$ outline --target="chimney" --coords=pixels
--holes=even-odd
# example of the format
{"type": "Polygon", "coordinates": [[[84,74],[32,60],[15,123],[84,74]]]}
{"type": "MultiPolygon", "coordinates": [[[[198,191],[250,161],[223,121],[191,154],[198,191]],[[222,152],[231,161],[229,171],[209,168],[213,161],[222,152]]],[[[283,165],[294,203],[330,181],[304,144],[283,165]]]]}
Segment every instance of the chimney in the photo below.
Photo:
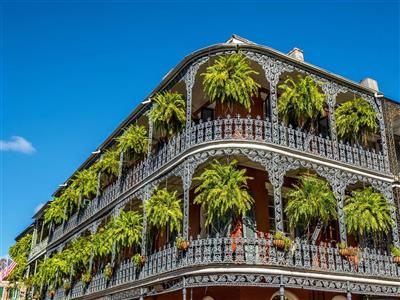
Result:
{"type": "Polygon", "coordinates": [[[378,86],[378,84],[376,80],[367,77],[367,78],[364,79],[360,81],[360,85],[373,90],[378,91],[379,91],[378,86]]]}
{"type": "Polygon", "coordinates": [[[300,61],[304,61],[304,54],[303,50],[300,49],[295,47],[296,48],[294,48],[290,51],[288,52],[290,53],[286,54],[300,61]]]}

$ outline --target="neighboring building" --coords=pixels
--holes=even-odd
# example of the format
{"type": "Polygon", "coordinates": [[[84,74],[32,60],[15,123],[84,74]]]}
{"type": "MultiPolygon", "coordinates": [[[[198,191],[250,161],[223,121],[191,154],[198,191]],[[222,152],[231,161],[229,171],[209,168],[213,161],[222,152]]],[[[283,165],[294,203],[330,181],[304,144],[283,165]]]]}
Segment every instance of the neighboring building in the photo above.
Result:
{"type": "Polygon", "coordinates": [[[227,42],[202,49],[189,55],[163,78],[159,85],[85,162],[79,171],[96,162],[128,124],[137,123],[147,126],[151,144],[148,157],[131,168],[122,170],[117,181],[111,184],[82,210],[58,227],[52,228],[43,225],[44,206],[34,217],[34,234],[28,272],[33,275],[39,261],[64,247],[72,239],[90,232],[96,232],[106,219],[127,207],[138,207],[148,199],[154,189],[160,184],[175,188],[183,200],[183,238],[191,241],[186,253],[178,252],[172,239],[165,234],[163,239],[156,240],[144,230],[142,254],[146,256],[145,265],[139,271],[129,259],[117,265],[110,282],[104,279],[100,268],[86,288],[78,280],[67,294],[60,286],[53,299],[185,299],[189,300],[290,299],[387,299],[400,295],[400,267],[387,252],[390,244],[399,245],[398,217],[400,198],[400,105],[384,97],[374,80],[366,79],[358,84],[305,62],[302,51],[296,48],[287,55],[233,35],[227,42]],[[209,237],[200,208],[193,203],[195,183],[192,179],[214,159],[225,156],[234,157],[253,179],[248,185],[256,203],[243,224],[243,238],[233,239],[215,236],[209,237]],[[285,199],[283,192],[295,182],[298,175],[305,170],[325,178],[331,185],[337,200],[338,221],[334,223],[312,243],[296,239],[290,252],[282,252],[273,247],[271,239],[265,239],[263,233],[288,230],[284,209],[285,199]],[[382,193],[389,202],[398,205],[391,213],[395,224],[382,249],[366,249],[362,251],[357,265],[341,257],[335,245],[340,240],[356,246],[354,237],[347,237],[343,209],[344,197],[352,190],[365,185],[370,185],[382,193]],[[239,48],[258,73],[255,78],[261,86],[259,96],[254,101],[250,114],[239,107],[233,107],[235,117],[228,117],[219,104],[209,104],[203,92],[201,73],[220,55],[232,53],[239,48]],[[319,122],[324,130],[320,136],[315,136],[281,125],[277,112],[278,86],[288,76],[300,75],[307,75],[324,84],[321,89],[327,96],[327,113],[319,122]],[[334,114],[336,106],[357,96],[364,98],[375,109],[380,128],[379,134],[371,138],[374,150],[363,149],[338,142],[334,114]],[[153,104],[150,100],[156,93],[165,90],[177,91],[185,96],[187,103],[187,118],[186,129],[162,147],[157,146],[158,134],[149,120],[147,113],[153,104]]]}

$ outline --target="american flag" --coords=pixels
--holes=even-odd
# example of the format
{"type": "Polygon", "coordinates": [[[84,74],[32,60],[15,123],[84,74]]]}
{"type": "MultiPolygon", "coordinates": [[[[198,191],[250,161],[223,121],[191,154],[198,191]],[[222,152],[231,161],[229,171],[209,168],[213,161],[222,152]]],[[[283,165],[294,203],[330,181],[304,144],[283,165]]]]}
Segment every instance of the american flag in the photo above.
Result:
{"type": "Polygon", "coordinates": [[[16,266],[17,265],[15,261],[14,261],[10,258],[5,258],[1,259],[0,277],[0,281],[2,281],[6,279],[9,276],[16,266]]]}

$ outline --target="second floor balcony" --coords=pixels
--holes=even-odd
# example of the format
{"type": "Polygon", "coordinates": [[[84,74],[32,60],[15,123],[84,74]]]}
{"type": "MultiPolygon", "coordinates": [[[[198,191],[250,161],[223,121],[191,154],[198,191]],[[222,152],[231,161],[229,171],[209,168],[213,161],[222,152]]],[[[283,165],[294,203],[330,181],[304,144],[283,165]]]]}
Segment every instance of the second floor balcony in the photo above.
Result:
{"type": "Polygon", "coordinates": [[[224,119],[220,119],[194,124],[173,137],[147,158],[125,171],[120,178],[110,185],[84,208],[70,217],[65,223],[55,229],[50,238],[51,244],[57,240],[94,216],[94,215],[112,205],[117,199],[121,199],[132,190],[150,180],[168,166],[173,166],[186,156],[202,149],[214,149],[223,148],[228,145],[232,147],[246,147],[250,150],[267,149],[278,153],[282,152],[290,154],[296,157],[303,157],[310,160],[317,159],[323,163],[345,169],[350,167],[366,173],[380,174],[380,176],[389,176],[389,171],[387,163],[383,154],[361,148],[334,142],[329,139],[314,135],[282,125],[274,126],[269,120],[235,117],[235,118],[228,117],[224,119]]]}
{"type": "Polygon", "coordinates": [[[225,238],[217,236],[213,238],[190,239],[188,249],[179,251],[174,245],[169,245],[146,257],[143,265],[138,265],[129,259],[114,265],[111,277],[107,277],[101,271],[95,274],[87,284],[75,279],[70,290],[65,290],[61,287],[56,291],[54,299],[94,299],[100,296],[118,297],[118,292],[131,289],[132,295],[134,290],[138,293],[137,297],[156,294],[168,290],[171,282],[185,282],[184,288],[207,286],[274,286],[278,287],[282,284],[287,287],[298,288],[323,288],[330,291],[345,292],[349,290],[355,294],[368,294],[372,293],[377,295],[394,296],[400,294],[400,284],[398,280],[400,273],[400,265],[393,261],[392,256],[369,249],[358,250],[352,257],[343,257],[337,248],[330,245],[317,245],[297,239],[287,250],[276,248],[273,238],[225,238]]]}

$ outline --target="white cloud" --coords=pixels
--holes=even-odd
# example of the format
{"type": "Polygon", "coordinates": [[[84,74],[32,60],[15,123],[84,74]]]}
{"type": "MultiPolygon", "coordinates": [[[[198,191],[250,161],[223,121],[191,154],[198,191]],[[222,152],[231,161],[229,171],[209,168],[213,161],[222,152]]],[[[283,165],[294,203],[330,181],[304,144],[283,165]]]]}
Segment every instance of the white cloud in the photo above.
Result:
{"type": "Polygon", "coordinates": [[[40,203],[35,207],[34,214],[36,214],[44,205],[44,203],[40,203]]]}
{"type": "Polygon", "coordinates": [[[0,141],[0,151],[9,151],[18,152],[26,154],[31,154],[35,152],[36,152],[36,150],[29,141],[28,141],[22,137],[18,136],[12,136],[10,140],[9,141],[1,140],[0,141]]]}

